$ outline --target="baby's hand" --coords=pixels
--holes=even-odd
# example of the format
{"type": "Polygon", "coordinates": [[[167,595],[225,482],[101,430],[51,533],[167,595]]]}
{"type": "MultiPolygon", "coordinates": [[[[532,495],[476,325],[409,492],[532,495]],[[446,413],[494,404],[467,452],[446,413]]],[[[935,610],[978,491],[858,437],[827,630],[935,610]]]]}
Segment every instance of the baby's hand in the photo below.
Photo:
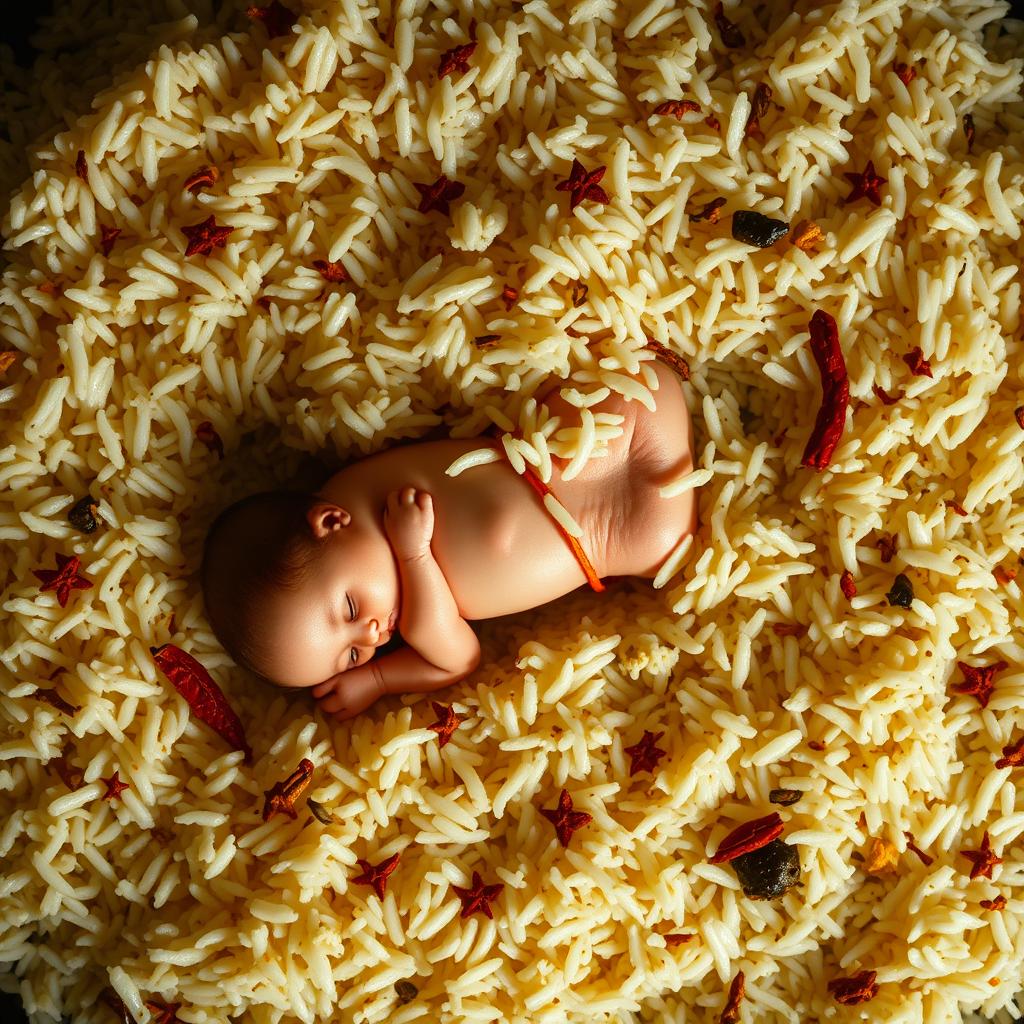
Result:
{"type": "Polygon", "coordinates": [[[404,561],[415,560],[430,552],[430,543],[434,527],[434,515],[431,495],[424,491],[418,491],[412,487],[406,487],[398,491],[393,491],[388,495],[384,516],[385,529],[397,556],[404,561]]]}
{"type": "Polygon", "coordinates": [[[311,692],[322,710],[339,720],[350,719],[365,710],[384,694],[383,681],[380,675],[378,666],[370,663],[333,676],[312,688],[311,692]]]}

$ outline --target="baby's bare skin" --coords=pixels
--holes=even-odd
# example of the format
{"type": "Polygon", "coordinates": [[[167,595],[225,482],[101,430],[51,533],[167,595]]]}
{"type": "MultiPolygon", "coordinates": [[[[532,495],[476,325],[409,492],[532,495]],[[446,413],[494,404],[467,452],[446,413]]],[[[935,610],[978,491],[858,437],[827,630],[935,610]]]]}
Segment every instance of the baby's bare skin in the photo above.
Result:
{"type": "MultiPolygon", "coordinates": [[[[423,442],[385,450],[338,471],[317,493],[323,502],[309,516],[314,534],[334,533],[339,560],[324,565],[318,593],[296,594],[279,610],[307,632],[321,605],[344,606],[312,641],[288,645],[287,661],[296,685],[309,685],[320,675],[313,692],[326,711],[350,718],[386,692],[419,692],[441,688],[469,674],[479,661],[479,645],[468,622],[537,607],[587,583],[583,570],[538,495],[503,458],[450,477],[444,471],[459,456],[482,446],[482,438],[423,442]],[[396,626],[408,647],[374,658],[374,649],[390,641],[396,626]],[[322,649],[327,660],[299,664],[307,653],[322,649]],[[335,657],[335,648],[355,658],[354,663],[335,657]]],[[[657,362],[656,412],[612,394],[592,410],[624,415],[623,434],[610,443],[607,457],[591,460],[579,475],[567,482],[560,476],[568,460],[554,458],[550,489],[584,531],[580,541],[600,577],[632,575],[650,578],[681,539],[696,528],[693,492],[662,500],[657,489],[692,469],[692,431],[677,376],[657,362]]],[[[566,427],[578,423],[578,410],[556,394],[538,395],[566,427]]]]}

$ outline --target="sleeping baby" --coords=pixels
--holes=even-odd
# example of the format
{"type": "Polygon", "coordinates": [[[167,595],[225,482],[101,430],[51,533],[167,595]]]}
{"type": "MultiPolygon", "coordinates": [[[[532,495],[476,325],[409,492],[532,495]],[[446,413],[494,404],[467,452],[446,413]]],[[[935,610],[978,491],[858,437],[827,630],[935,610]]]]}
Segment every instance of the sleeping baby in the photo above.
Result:
{"type": "MultiPolygon", "coordinates": [[[[602,591],[602,576],[654,577],[662,562],[696,526],[693,491],[662,499],[659,488],[690,471],[694,463],[691,424],[677,375],[662,363],[653,363],[655,410],[611,392],[591,409],[621,415],[623,433],[568,481],[560,476],[568,461],[554,456],[548,489],[583,532],[574,538],[552,516],[542,497],[546,486],[528,470],[525,479],[503,458],[450,477],[444,470],[460,456],[495,440],[486,438],[426,441],[392,448],[362,459],[335,473],[316,494],[278,490],[254,495],[229,507],[218,517],[207,536],[201,573],[208,618],[219,640],[238,663],[281,687],[310,688],[324,710],[342,719],[357,715],[382,695],[438,690],[468,676],[480,661],[480,645],[469,621],[514,613],[546,603],[586,583],[602,591]]],[[[558,381],[536,396],[562,424],[579,421],[579,410],[553,391],[558,381]]]]}

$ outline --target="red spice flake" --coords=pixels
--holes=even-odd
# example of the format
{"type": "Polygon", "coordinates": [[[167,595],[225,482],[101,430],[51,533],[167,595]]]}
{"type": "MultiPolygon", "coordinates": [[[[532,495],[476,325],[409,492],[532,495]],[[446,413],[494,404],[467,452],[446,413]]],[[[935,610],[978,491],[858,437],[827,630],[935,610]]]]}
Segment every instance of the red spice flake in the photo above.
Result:
{"type": "Polygon", "coordinates": [[[294,820],[298,817],[294,805],[295,801],[309,785],[314,769],[314,764],[309,758],[303,758],[296,769],[282,782],[278,782],[265,792],[265,801],[263,813],[264,822],[268,821],[277,813],[285,814],[294,820]]]}
{"type": "Polygon", "coordinates": [[[212,165],[203,167],[194,173],[184,182],[183,189],[195,195],[207,188],[211,187],[218,181],[220,174],[217,167],[212,165]]]}
{"type": "Polygon", "coordinates": [[[1024,431],[1024,405],[1017,407],[1014,412],[1015,419],[1019,427],[1024,431]]]}
{"type": "Polygon", "coordinates": [[[725,1006],[720,1017],[720,1024],[738,1024],[740,1017],[740,1005],[745,996],[745,972],[739,971],[734,978],[730,986],[725,1006]]]}
{"type": "Polygon", "coordinates": [[[440,60],[438,71],[438,79],[457,73],[462,74],[470,72],[469,61],[478,45],[475,40],[469,43],[456,46],[443,53],[440,60]]]}
{"type": "Polygon", "coordinates": [[[1019,767],[1024,764],[1024,734],[1019,739],[1008,744],[1002,748],[1002,757],[996,761],[996,768],[1019,767]]]}
{"type": "Polygon", "coordinates": [[[499,344],[500,338],[499,334],[485,334],[474,338],[474,345],[481,350],[486,350],[495,347],[499,344]]]}
{"type": "Polygon", "coordinates": [[[439,738],[439,747],[443,748],[450,740],[453,734],[465,718],[454,712],[453,708],[442,704],[436,701],[432,701],[432,707],[439,720],[426,727],[438,734],[439,738]]]}
{"type": "Polygon", "coordinates": [[[891,396],[877,384],[873,384],[872,390],[876,397],[886,406],[890,406],[898,403],[903,396],[899,394],[891,396]]]}
{"type": "Polygon", "coordinates": [[[876,541],[876,547],[880,550],[881,561],[886,564],[890,562],[896,553],[898,546],[898,539],[896,535],[884,535],[876,541]]]}
{"type": "Polygon", "coordinates": [[[459,897],[462,904],[461,918],[466,918],[477,912],[483,912],[488,918],[493,919],[490,903],[497,899],[505,886],[501,883],[490,885],[485,885],[479,872],[473,871],[471,888],[467,889],[452,885],[453,889],[459,897]]]}
{"type": "Polygon", "coordinates": [[[194,714],[223,738],[235,749],[244,750],[246,763],[252,760],[252,751],[246,739],[242,723],[229,705],[225,696],[203,665],[190,654],[173,644],[164,644],[150,649],[157,665],[190,706],[194,714]]]}
{"type": "Polygon", "coordinates": [[[571,291],[572,297],[572,303],[574,308],[578,308],[585,303],[587,298],[589,289],[585,283],[577,281],[573,283],[571,291]]]}
{"type": "Polygon", "coordinates": [[[179,1002],[168,1004],[161,1002],[146,1000],[144,1006],[152,1012],[151,1024],[182,1024],[177,1015],[177,1010],[183,1005],[179,1002]]]}
{"type": "Polygon", "coordinates": [[[105,257],[109,256],[117,239],[123,231],[119,228],[109,227],[101,225],[101,249],[105,257]]]}
{"type": "Polygon", "coordinates": [[[654,110],[654,115],[675,117],[677,120],[681,120],[686,113],[698,113],[701,109],[699,104],[691,100],[667,100],[658,105],[654,110]]]}
{"type": "Polygon", "coordinates": [[[379,899],[384,900],[388,878],[393,873],[401,859],[401,854],[397,853],[379,865],[371,866],[367,861],[360,859],[356,862],[364,873],[353,879],[353,884],[367,885],[373,888],[379,899]]]}
{"type": "Polygon", "coordinates": [[[844,570],[840,578],[840,588],[845,597],[849,600],[856,596],[857,592],[857,587],[851,570],[844,570]]]}
{"type": "Polygon", "coordinates": [[[541,809],[540,813],[554,824],[559,841],[563,847],[568,847],[574,833],[589,824],[593,819],[589,813],[573,811],[573,798],[564,788],[561,792],[558,807],[554,809],[541,809]]]}
{"type": "Polygon", "coordinates": [[[742,855],[761,848],[779,837],[784,829],[782,819],[776,811],[769,815],[746,823],[736,828],[723,839],[713,857],[709,858],[709,862],[713,864],[728,862],[742,855]]]}
{"type": "Polygon", "coordinates": [[[710,128],[716,131],[720,129],[720,123],[718,118],[714,114],[710,114],[704,119],[704,123],[710,128]]]}
{"type": "Polygon", "coordinates": [[[909,832],[905,832],[904,834],[908,847],[926,866],[930,866],[935,859],[919,848],[915,843],[913,835],[909,832]]]}
{"type": "Polygon", "coordinates": [[[825,750],[827,746],[823,742],[816,740],[809,740],[808,743],[809,748],[816,751],[821,752],[825,750]]]}
{"type": "Polygon", "coordinates": [[[586,170],[579,160],[574,158],[569,178],[556,184],[556,190],[570,192],[570,212],[574,210],[578,205],[586,200],[590,200],[602,204],[608,204],[610,200],[608,194],[598,184],[606,173],[606,166],[602,165],[590,171],[586,170]]]}
{"type": "Polygon", "coordinates": [[[806,635],[808,631],[808,627],[806,625],[794,623],[773,623],[772,628],[776,635],[783,637],[791,636],[798,637],[802,637],[806,635]]]}
{"type": "Polygon", "coordinates": [[[84,150],[79,150],[76,157],[75,168],[76,175],[84,182],[88,183],[88,164],[85,152],[84,150]]]}
{"type": "Polygon", "coordinates": [[[918,346],[902,357],[914,375],[921,376],[933,377],[931,366],[929,361],[923,358],[923,350],[918,346]]]}
{"type": "Polygon", "coordinates": [[[216,452],[220,458],[224,458],[224,448],[222,440],[219,434],[213,426],[212,421],[204,421],[196,427],[196,438],[210,450],[216,452]]]}
{"type": "Polygon", "coordinates": [[[1004,895],[1000,894],[993,899],[989,900],[980,900],[980,906],[985,909],[992,911],[1000,911],[1004,909],[1007,903],[1007,899],[1004,895]]]}
{"type": "Polygon", "coordinates": [[[48,279],[37,286],[37,290],[46,295],[52,295],[60,291],[61,287],[57,281],[48,279]]]}
{"type": "Polygon", "coordinates": [[[348,281],[348,275],[343,265],[340,261],[334,262],[323,260],[314,260],[313,266],[325,280],[331,283],[342,283],[348,281]]]}
{"type": "Polygon", "coordinates": [[[743,47],[746,42],[744,35],[737,25],[728,18],[724,12],[723,4],[719,1],[714,8],[714,20],[719,32],[722,43],[728,48],[736,48],[743,47]]]}
{"type": "Polygon", "coordinates": [[[968,514],[966,510],[961,504],[954,500],[947,499],[944,504],[959,516],[966,517],[968,514]]]}
{"type": "Polygon", "coordinates": [[[501,298],[505,306],[506,311],[510,311],[519,299],[519,290],[509,285],[507,285],[502,288],[501,298]]]}
{"type": "Polygon", "coordinates": [[[13,351],[6,351],[4,352],[0,352],[0,377],[17,361],[17,354],[13,351]]]}
{"type": "Polygon", "coordinates": [[[856,1005],[873,999],[878,994],[878,986],[875,979],[878,973],[874,970],[866,970],[848,978],[837,978],[828,982],[828,989],[838,1003],[845,1005],[856,1005]]]}
{"type": "Polygon", "coordinates": [[[822,378],[823,400],[811,435],[807,443],[801,462],[803,466],[822,469],[828,466],[843,433],[849,397],[849,382],[835,318],[823,310],[817,310],[812,316],[809,326],[812,352],[822,378]]]}
{"type": "Polygon", "coordinates": [[[275,38],[287,34],[295,24],[296,15],[277,0],[273,0],[267,7],[250,6],[246,11],[247,16],[252,20],[262,22],[269,38],[275,38]]]}
{"type": "Polygon", "coordinates": [[[653,733],[645,730],[641,739],[637,744],[625,749],[625,753],[631,757],[630,778],[643,770],[653,773],[661,759],[668,753],[656,745],[658,740],[662,738],[664,732],[653,733]]]}
{"type": "Polygon", "coordinates": [[[916,69],[910,65],[904,62],[897,62],[893,64],[892,69],[904,84],[909,86],[910,83],[917,75],[916,69]]]}
{"type": "Polygon", "coordinates": [[[992,851],[989,834],[987,829],[983,836],[981,847],[976,851],[961,850],[960,855],[972,861],[972,867],[970,871],[970,879],[973,880],[979,877],[991,878],[993,868],[1002,863],[1003,859],[999,857],[992,851]]]}
{"type": "Polygon", "coordinates": [[[449,203],[463,195],[466,186],[462,183],[448,179],[446,175],[442,174],[431,184],[419,183],[414,183],[415,187],[421,194],[421,200],[418,207],[419,212],[425,214],[435,210],[446,216],[450,214],[449,203]]]}
{"type": "Polygon", "coordinates": [[[105,989],[101,996],[101,1001],[111,1009],[119,1018],[122,1024],[135,1024],[134,1019],[129,1012],[127,1007],[117,994],[110,990],[105,989]]]}
{"type": "Polygon", "coordinates": [[[814,250],[817,244],[824,240],[824,235],[819,225],[809,220],[802,220],[795,227],[791,235],[791,242],[798,248],[806,252],[814,250]]]}
{"type": "Polygon", "coordinates": [[[1007,662],[1001,660],[991,665],[974,667],[958,660],[957,664],[964,676],[966,681],[954,685],[953,689],[957,694],[974,696],[983,708],[986,707],[994,690],[994,676],[1008,667],[1007,662]]]}
{"type": "Polygon", "coordinates": [[[653,339],[648,339],[644,347],[654,352],[656,357],[676,372],[683,381],[688,381],[690,377],[690,369],[688,364],[683,358],[663,344],[653,339]]]}
{"type": "Polygon", "coordinates": [[[41,593],[51,590],[56,591],[58,603],[62,608],[66,607],[72,590],[88,590],[94,586],[93,582],[78,574],[81,564],[79,556],[68,556],[56,554],[57,570],[33,570],[33,573],[42,584],[39,589],[41,593]]]}
{"type": "Polygon", "coordinates": [[[744,131],[745,137],[756,136],[763,140],[764,135],[759,123],[761,118],[767,113],[774,92],[767,83],[762,82],[757,85],[751,103],[751,110],[746,123],[744,131]]]}
{"type": "Polygon", "coordinates": [[[993,575],[996,581],[1001,585],[1007,585],[1015,579],[1018,573],[1015,569],[1008,570],[999,564],[993,571],[993,575]]]}
{"type": "Polygon", "coordinates": [[[689,214],[689,220],[696,222],[706,220],[714,225],[719,221],[721,214],[721,208],[724,207],[727,201],[724,197],[716,197],[708,202],[697,212],[689,214]]]}
{"type": "Polygon", "coordinates": [[[47,703],[57,710],[66,714],[72,717],[81,707],[72,705],[58,694],[54,689],[44,689],[40,688],[33,692],[32,697],[36,700],[47,703]]]}
{"type": "Polygon", "coordinates": [[[222,226],[217,224],[215,217],[211,215],[202,223],[195,225],[182,227],[182,231],[188,240],[185,256],[190,257],[197,254],[202,255],[208,255],[217,247],[222,248],[226,247],[228,237],[235,229],[229,226],[222,226]]]}
{"type": "Polygon", "coordinates": [[[964,113],[962,120],[963,129],[967,144],[968,153],[972,153],[976,132],[974,120],[972,113],[964,113]]]}
{"type": "Polygon", "coordinates": [[[694,934],[690,933],[668,933],[663,935],[665,942],[667,948],[674,948],[690,941],[694,938],[694,934]]]}
{"type": "Polygon", "coordinates": [[[875,172],[873,162],[869,160],[863,172],[844,172],[844,176],[853,184],[853,191],[845,198],[844,203],[851,203],[865,196],[875,206],[881,206],[880,186],[887,183],[887,179],[878,176],[875,172]]]}
{"type": "Polygon", "coordinates": [[[53,759],[53,766],[60,778],[71,791],[77,790],[82,784],[84,779],[84,771],[69,762],[67,755],[63,754],[60,757],[53,759]]]}
{"type": "Polygon", "coordinates": [[[115,771],[110,778],[101,778],[107,788],[101,799],[120,800],[120,794],[125,790],[129,789],[129,784],[120,781],[118,771],[115,771]]]}

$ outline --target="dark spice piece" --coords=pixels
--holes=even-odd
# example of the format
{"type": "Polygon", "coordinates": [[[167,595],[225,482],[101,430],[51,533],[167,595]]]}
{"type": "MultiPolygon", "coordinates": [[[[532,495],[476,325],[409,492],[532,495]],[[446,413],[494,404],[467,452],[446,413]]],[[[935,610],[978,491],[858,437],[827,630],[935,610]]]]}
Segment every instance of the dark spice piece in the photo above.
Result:
{"type": "Polygon", "coordinates": [[[341,283],[348,280],[348,275],[342,263],[338,261],[314,260],[313,266],[325,280],[331,283],[341,283]]]}
{"type": "Polygon", "coordinates": [[[81,707],[72,705],[58,694],[52,689],[37,689],[31,696],[36,700],[50,704],[54,708],[72,717],[81,707]]]}
{"type": "Polygon", "coordinates": [[[96,530],[98,525],[96,514],[99,504],[88,494],[72,506],[68,513],[68,519],[71,525],[83,533],[90,534],[96,530]]]}
{"type": "Polygon", "coordinates": [[[922,376],[933,377],[931,366],[929,361],[923,358],[923,350],[919,347],[915,347],[911,352],[904,355],[903,360],[908,366],[913,374],[917,376],[922,376]]]}
{"type": "Polygon", "coordinates": [[[779,838],[784,829],[782,819],[776,811],[769,815],[751,821],[739,826],[727,835],[719,845],[716,854],[708,860],[713,864],[728,862],[742,855],[758,849],[779,838]]]}
{"type": "Polygon", "coordinates": [[[720,212],[721,208],[725,206],[727,201],[724,197],[716,197],[705,204],[699,211],[689,214],[689,220],[696,222],[706,220],[713,224],[718,222],[721,216],[720,212]]]}
{"type": "Polygon", "coordinates": [[[908,847],[926,866],[930,866],[934,862],[934,858],[922,850],[917,846],[912,833],[906,831],[904,834],[908,847]]]}
{"type": "Polygon", "coordinates": [[[904,62],[896,62],[893,66],[893,71],[905,85],[909,85],[911,81],[915,78],[917,74],[916,69],[904,62]]]}
{"type": "Polygon", "coordinates": [[[742,47],[746,44],[745,36],[735,23],[730,20],[724,13],[723,3],[719,2],[714,9],[714,20],[717,27],[723,44],[729,48],[737,48],[742,47]]]}
{"type": "Polygon", "coordinates": [[[718,1024],[738,1024],[740,1017],[740,1006],[745,996],[745,977],[744,972],[738,971],[730,986],[725,1005],[718,1024]]]}
{"type": "Polygon", "coordinates": [[[914,599],[914,592],[911,580],[905,574],[901,573],[895,577],[892,587],[886,595],[890,606],[898,606],[904,608],[910,608],[914,599]]]}
{"type": "Polygon", "coordinates": [[[734,213],[732,219],[732,237],[739,241],[762,248],[767,248],[776,243],[789,232],[789,224],[783,221],[771,219],[755,211],[739,210],[734,213]]]}
{"type": "Polygon", "coordinates": [[[684,382],[690,380],[690,369],[688,364],[683,358],[663,344],[653,339],[648,339],[644,346],[655,353],[655,357],[659,359],[677,373],[684,382]]]}
{"type": "Polygon", "coordinates": [[[848,570],[844,570],[840,578],[840,588],[845,597],[849,600],[856,596],[857,592],[857,587],[852,572],[848,570]]]}
{"type": "Polygon", "coordinates": [[[479,349],[484,350],[496,347],[501,337],[497,334],[485,334],[474,338],[474,345],[479,349]]]}
{"type": "Polygon", "coordinates": [[[1018,739],[1008,744],[1002,748],[1002,757],[996,761],[996,768],[1019,767],[1024,765],[1024,734],[1018,739]]]}
{"type": "Polygon", "coordinates": [[[182,1024],[177,1015],[177,1010],[183,1005],[179,1002],[168,1004],[161,1002],[146,1000],[144,1004],[146,1008],[150,1010],[152,1015],[150,1024],[182,1024]]]}
{"type": "Polygon", "coordinates": [[[980,900],[980,906],[985,909],[992,911],[1000,911],[1004,909],[1007,903],[1007,899],[1004,895],[1000,894],[991,900],[980,900]]]}
{"type": "Polygon", "coordinates": [[[810,319],[809,328],[812,352],[822,379],[823,399],[813,430],[804,451],[801,464],[805,466],[820,469],[827,467],[843,433],[849,399],[849,382],[835,319],[823,310],[817,310],[810,319]]]}
{"type": "Polygon", "coordinates": [[[825,743],[817,740],[809,740],[808,743],[808,747],[813,750],[820,752],[824,751],[826,747],[825,743]]]}
{"type": "Polygon", "coordinates": [[[681,121],[683,117],[688,112],[699,113],[701,108],[699,104],[691,100],[669,100],[661,103],[654,110],[654,115],[665,116],[672,116],[681,121]]]}
{"type": "Polygon", "coordinates": [[[559,841],[563,847],[568,847],[574,833],[589,824],[593,819],[589,813],[574,811],[572,797],[564,788],[561,792],[558,807],[553,809],[541,809],[540,813],[554,825],[559,841]]]}
{"type": "Polygon", "coordinates": [[[1015,569],[1008,570],[1003,565],[997,565],[993,571],[993,575],[997,583],[1004,586],[1008,584],[1014,580],[1019,572],[1015,569]]]}
{"type": "Polygon", "coordinates": [[[879,549],[881,560],[884,564],[890,563],[896,552],[898,545],[898,537],[895,535],[884,535],[876,541],[876,547],[879,549]]]}
{"type": "Polygon", "coordinates": [[[768,111],[773,94],[771,87],[765,83],[759,83],[755,90],[751,103],[751,110],[746,123],[744,131],[745,137],[755,136],[763,140],[764,135],[760,125],[760,119],[768,111]]]}
{"type": "Polygon", "coordinates": [[[953,689],[957,694],[974,696],[983,708],[986,707],[994,690],[994,676],[1008,667],[1008,662],[1001,660],[991,665],[975,667],[961,661],[957,662],[958,666],[965,677],[965,681],[954,685],[953,689]]]}
{"type": "Polygon", "coordinates": [[[881,206],[880,187],[888,181],[875,173],[873,162],[869,160],[863,172],[844,172],[844,176],[853,184],[853,191],[845,198],[844,203],[848,204],[865,196],[874,206],[881,206]]]}
{"type": "Polygon", "coordinates": [[[590,171],[586,170],[579,160],[574,158],[571,169],[569,178],[556,184],[556,190],[570,192],[570,212],[583,202],[588,200],[607,205],[610,201],[608,194],[599,184],[606,172],[606,166],[602,165],[590,171]]]}
{"type": "Polygon", "coordinates": [[[1024,405],[1017,407],[1014,412],[1015,419],[1019,427],[1024,431],[1024,405]]]}
{"type": "Polygon", "coordinates": [[[798,790],[781,788],[771,789],[769,796],[769,801],[774,804],[785,806],[789,806],[799,801],[802,797],[802,792],[798,790]]]}
{"type": "Polygon", "coordinates": [[[873,384],[872,390],[876,397],[880,399],[885,406],[890,406],[898,403],[902,396],[899,394],[891,396],[884,391],[878,384],[873,384]]]}
{"type": "Polygon", "coordinates": [[[443,53],[440,60],[438,72],[439,79],[456,73],[463,74],[468,73],[470,69],[468,61],[474,53],[477,46],[476,41],[454,47],[443,53]]]}
{"type": "Polygon", "coordinates": [[[197,254],[202,255],[209,255],[216,248],[226,248],[228,236],[236,229],[232,227],[218,225],[214,216],[212,215],[204,221],[195,225],[182,227],[182,231],[188,240],[185,256],[190,257],[197,254]]]}
{"type": "Polygon", "coordinates": [[[364,873],[352,880],[354,884],[371,886],[382,901],[385,896],[387,882],[389,877],[395,870],[401,858],[401,854],[397,853],[379,865],[371,866],[367,861],[360,859],[356,861],[364,873]]]}
{"type": "Polygon", "coordinates": [[[571,291],[573,308],[578,308],[586,302],[589,290],[587,284],[577,281],[573,283],[571,291]]]}
{"type": "Polygon", "coordinates": [[[308,758],[303,758],[296,769],[282,782],[278,782],[265,792],[265,801],[263,813],[264,822],[269,821],[276,813],[283,813],[293,819],[298,818],[294,803],[310,783],[314,769],[314,763],[308,758]]]}
{"type": "Polygon", "coordinates": [[[134,1018],[131,1015],[127,1007],[117,994],[111,990],[105,989],[100,997],[102,1002],[112,1010],[119,1019],[122,1024],[135,1024],[134,1018]]]}
{"type": "Polygon", "coordinates": [[[206,188],[212,187],[219,180],[219,171],[217,167],[212,165],[203,167],[194,173],[184,182],[183,189],[193,194],[197,194],[206,188]]]}
{"type": "Polygon", "coordinates": [[[962,119],[963,129],[967,144],[968,153],[972,153],[976,132],[973,115],[970,113],[965,113],[962,119]]]}
{"type": "Polygon", "coordinates": [[[221,437],[214,427],[211,421],[204,421],[196,427],[196,438],[210,450],[215,452],[221,460],[224,456],[224,446],[221,437]]]}
{"type": "Polygon", "coordinates": [[[262,22],[269,38],[275,38],[287,34],[295,24],[296,16],[278,0],[273,0],[267,7],[250,6],[246,11],[247,16],[252,20],[262,22]]]}
{"type": "Polygon", "coordinates": [[[122,229],[118,228],[101,225],[101,250],[105,258],[109,256],[117,239],[122,234],[122,229]]]}
{"type": "Polygon", "coordinates": [[[307,807],[316,818],[323,824],[330,824],[335,823],[336,819],[334,815],[327,811],[321,803],[309,797],[306,802],[307,807]]]}
{"type": "Polygon", "coordinates": [[[783,637],[789,636],[802,637],[806,635],[808,631],[808,627],[804,624],[790,623],[773,623],[772,628],[776,635],[783,637]]]}
{"type": "Polygon", "coordinates": [[[828,982],[828,989],[838,1003],[845,1005],[856,1005],[873,999],[878,994],[878,986],[876,982],[877,972],[873,970],[866,970],[848,978],[837,978],[828,982]]]}
{"type": "Polygon", "coordinates": [[[504,286],[501,294],[501,298],[505,307],[506,311],[510,311],[518,301],[519,297],[519,290],[509,285],[504,286]]]}
{"type": "Polygon", "coordinates": [[[673,948],[691,941],[695,936],[691,933],[666,933],[663,936],[667,948],[673,948]]]}
{"type": "Polygon", "coordinates": [[[79,150],[76,157],[75,168],[76,175],[84,182],[88,183],[88,164],[85,152],[84,150],[79,150]]]}
{"type": "Polygon", "coordinates": [[[453,708],[442,704],[436,701],[431,701],[433,709],[439,720],[426,727],[438,734],[439,738],[439,747],[443,748],[450,740],[453,734],[464,719],[454,712],[453,708]]]}
{"type": "Polygon", "coordinates": [[[944,504],[951,509],[956,514],[961,517],[965,517],[969,514],[964,507],[957,501],[947,499],[944,504]]]}
{"type": "Polygon", "coordinates": [[[653,733],[645,730],[641,739],[638,743],[625,749],[625,753],[631,758],[630,777],[642,771],[654,772],[658,764],[667,752],[656,745],[658,740],[662,738],[664,732],[653,733]]]}
{"type": "Polygon", "coordinates": [[[480,872],[474,871],[472,878],[472,887],[467,889],[452,885],[453,889],[459,897],[462,904],[462,909],[460,917],[464,919],[477,912],[483,912],[488,918],[493,919],[490,903],[497,899],[504,887],[502,883],[490,885],[484,885],[480,872]]]}
{"type": "Polygon", "coordinates": [[[435,210],[447,217],[450,213],[450,202],[462,196],[466,186],[462,183],[448,179],[446,175],[442,174],[431,184],[419,183],[414,183],[415,187],[421,194],[421,200],[418,207],[420,213],[428,213],[435,210]]]}
{"type": "Polygon", "coordinates": [[[410,981],[403,979],[395,983],[395,990],[398,997],[398,1005],[405,1005],[417,998],[419,991],[417,987],[410,981]]]}
{"type": "Polygon", "coordinates": [[[70,791],[78,790],[82,784],[84,779],[84,770],[70,763],[66,754],[62,754],[60,757],[53,759],[52,763],[58,775],[70,791]]]}
{"type": "Polygon", "coordinates": [[[806,219],[799,222],[794,229],[790,241],[803,252],[813,252],[818,243],[824,240],[824,235],[819,225],[812,221],[806,219]]]}
{"type": "Polygon", "coordinates": [[[106,785],[106,790],[102,797],[105,800],[120,800],[120,793],[129,788],[129,784],[120,781],[118,771],[115,771],[110,778],[100,778],[106,785]]]}
{"type": "Polygon", "coordinates": [[[58,553],[56,556],[57,570],[33,570],[33,573],[42,584],[39,589],[41,593],[51,590],[56,592],[58,603],[62,608],[66,607],[72,590],[88,590],[94,586],[93,582],[80,575],[81,562],[78,556],[67,556],[58,553]]]}
{"type": "Polygon", "coordinates": [[[720,130],[720,123],[718,118],[713,114],[709,114],[705,119],[705,124],[713,130],[720,130]]]}
{"type": "Polygon", "coordinates": [[[973,880],[979,877],[992,878],[992,869],[1002,863],[1003,859],[999,857],[992,851],[989,834],[986,829],[980,849],[976,851],[961,850],[961,856],[968,858],[972,861],[972,866],[969,877],[973,880]]]}
{"type": "Polygon", "coordinates": [[[731,863],[740,881],[744,894],[753,900],[773,900],[781,897],[800,880],[800,864],[798,851],[780,839],[776,839],[765,846],[735,858],[731,863]]]}

